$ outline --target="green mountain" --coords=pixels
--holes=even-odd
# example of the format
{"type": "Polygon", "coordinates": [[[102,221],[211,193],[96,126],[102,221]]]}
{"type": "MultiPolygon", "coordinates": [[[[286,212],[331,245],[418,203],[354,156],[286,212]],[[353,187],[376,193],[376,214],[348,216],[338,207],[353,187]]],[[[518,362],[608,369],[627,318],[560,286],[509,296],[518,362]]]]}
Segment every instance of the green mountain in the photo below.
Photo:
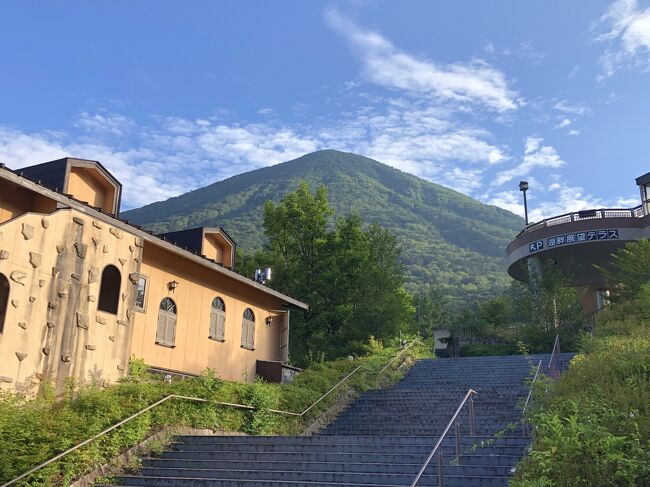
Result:
{"type": "Polygon", "coordinates": [[[295,189],[301,180],[308,180],[314,187],[321,183],[328,187],[330,204],[339,216],[357,211],[365,222],[378,222],[399,236],[410,289],[429,283],[435,283],[458,293],[491,294],[506,286],[509,279],[505,273],[504,258],[506,245],[523,226],[523,219],[505,210],[485,204],[452,190],[405,173],[366,157],[332,150],[322,150],[287,162],[241,174],[170,199],[125,212],[122,217],[158,233],[198,226],[221,226],[233,237],[242,251],[248,252],[261,248],[264,243],[262,206],[267,199],[278,200],[285,194],[295,189]]]}

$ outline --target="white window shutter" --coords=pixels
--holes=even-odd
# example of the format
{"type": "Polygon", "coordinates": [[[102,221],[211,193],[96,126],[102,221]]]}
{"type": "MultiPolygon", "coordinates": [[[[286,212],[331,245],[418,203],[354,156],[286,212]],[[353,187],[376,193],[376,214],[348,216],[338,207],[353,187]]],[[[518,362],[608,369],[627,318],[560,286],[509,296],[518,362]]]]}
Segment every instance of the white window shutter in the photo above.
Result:
{"type": "Polygon", "coordinates": [[[217,312],[213,311],[210,314],[209,338],[214,339],[219,339],[218,336],[218,316],[217,312]]]}
{"type": "Polygon", "coordinates": [[[225,313],[221,312],[217,313],[217,317],[216,338],[219,340],[225,340],[225,313]]]}
{"type": "Polygon", "coordinates": [[[166,325],[165,314],[161,311],[159,311],[157,327],[156,336],[156,343],[164,344],[165,338],[166,325]]]}

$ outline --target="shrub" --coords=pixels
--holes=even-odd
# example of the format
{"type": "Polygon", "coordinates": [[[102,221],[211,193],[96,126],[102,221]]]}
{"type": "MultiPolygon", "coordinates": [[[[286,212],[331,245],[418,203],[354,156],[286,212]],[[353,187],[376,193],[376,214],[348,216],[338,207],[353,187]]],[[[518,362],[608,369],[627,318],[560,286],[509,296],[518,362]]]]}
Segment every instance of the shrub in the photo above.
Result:
{"type": "MultiPolygon", "coordinates": [[[[0,390],[0,482],[9,480],[170,394],[204,398],[208,402],[194,402],[172,399],[149,411],[84,447],[32,475],[20,485],[41,486],[67,485],[74,479],[103,464],[120,452],[140,442],[154,432],[168,426],[185,426],[218,430],[243,431],[253,434],[297,433],[334,402],[339,392],[358,392],[378,384],[377,372],[398,350],[386,347],[374,354],[351,361],[343,360],[320,363],[302,372],[292,384],[236,383],[218,379],[214,371],[208,370],[199,377],[188,379],[174,379],[169,384],[159,376],[149,375],[142,360],[130,360],[130,377],[105,389],[93,384],[80,386],[74,381],[69,381],[64,397],[56,402],[52,388],[46,385],[39,396],[32,400],[0,390]],[[304,419],[270,414],[269,409],[279,408],[300,413],[358,365],[363,368],[335,393],[322,400],[304,419]],[[217,405],[215,401],[250,404],[256,407],[255,412],[217,405]]],[[[422,356],[428,352],[424,347],[407,351],[406,356],[422,356]]],[[[392,372],[388,369],[383,376],[396,381],[402,372],[392,372]]]]}
{"type": "Polygon", "coordinates": [[[269,411],[272,409],[277,409],[279,401],[279,395],[278,388],[270,386],[258,378],[255,382],[246,385],[243,395],[244,402],[254,407],[255,409],[247,411],[247,418],[244,427],[245,432],[252,435],[266,435],[271,433],[276,423],[278,418],[276,414],[269,411]]]}
{"type": "Polygon", "coordinates": [[[477,356],[513,355],[518,353],[517,346],[514,344],[497,344],[493,345],[481,344],[469,344],[461,346],[459,353],[462,357],[477,356]]]}
{"type": "Polygon", "coordinates": [[[583,352],[574,358],[569,369],[533,411],[531,416],[536,438],[531,456],[522,462],[516,480],[511,484],[516,487],[551,486],[623,486],[650,485],[650,386],[650,338],[642,330],[627,336],[611,336],[600,338],[584,338],[582,342],[583,352]]]}

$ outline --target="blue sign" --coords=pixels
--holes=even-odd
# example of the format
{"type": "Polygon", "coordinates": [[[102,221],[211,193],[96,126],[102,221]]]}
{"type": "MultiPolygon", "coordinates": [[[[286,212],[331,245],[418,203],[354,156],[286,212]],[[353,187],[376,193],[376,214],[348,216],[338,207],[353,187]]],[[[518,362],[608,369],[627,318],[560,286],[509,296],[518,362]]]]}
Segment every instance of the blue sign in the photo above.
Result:
{"type": "MultiPolygon", "coordinates": [[[[546,238],[546,244],[547,248],[551,248],[566,245],[598,240],[608,240],[619,239],[619,229],[598,229],[600,230],[569,233],[546,238]]],[[[544,240],[540,240],[529,243],[529,253],[536,252],[544,248],[544,240]]]]}

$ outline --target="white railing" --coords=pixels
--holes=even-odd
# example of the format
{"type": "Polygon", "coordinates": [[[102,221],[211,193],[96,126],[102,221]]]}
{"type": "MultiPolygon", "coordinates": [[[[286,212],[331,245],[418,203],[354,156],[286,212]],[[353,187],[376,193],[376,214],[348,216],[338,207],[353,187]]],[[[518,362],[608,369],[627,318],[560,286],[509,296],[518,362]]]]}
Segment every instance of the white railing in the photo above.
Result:
{"type": "MultiPolygon", "coordinates": [[[[197,402],[209,403],[215,405],[231,407],[240,409],[255,410],[254,406],[242,404],[218,401],[214,401],[207,399],[171,394],[144,408],[121,421],[100,432],[78,444],[62,452],[48,460],[25,472],[19,476],[1,485],[0,487],[8,487],[77,450],[123,425],[150,410],[172,399],[178,399],[197,402]]],[[[283,410],[269,409],[269,411],[278,414],[296,417],[302,417],[305,415],[326,397],[363,367],[359,365],[332,387],[317,400],[303,411],[299,413],[283,410]]],[[[410,347],[419,342],[418,340],[414,340],[405,347],[382,368],[376,375],[380,375],[396,360],[404,354],[410,347]]]]}
{"type": "Polygon", "coordinates": [[[519,237],[525,234],[533,232],[543,228],[577,221],[598,219],[619,218],[640,218],[645,216],[642,205],[629,209],[603,209],[587,210],[569,213],[545,219],[539,222],[530,224],[523,229],[516,237],[519,237]]]}

